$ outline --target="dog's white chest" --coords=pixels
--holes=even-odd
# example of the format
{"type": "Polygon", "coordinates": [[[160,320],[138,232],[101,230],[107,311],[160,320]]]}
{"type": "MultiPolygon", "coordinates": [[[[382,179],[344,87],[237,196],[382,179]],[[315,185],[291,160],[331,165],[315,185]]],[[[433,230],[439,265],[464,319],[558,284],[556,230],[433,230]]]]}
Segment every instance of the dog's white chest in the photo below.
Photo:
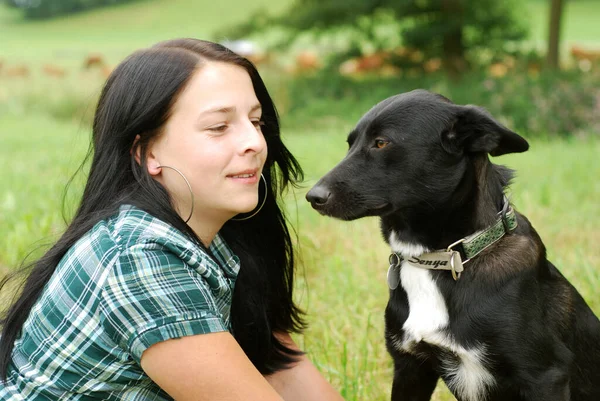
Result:
{"type": "Polygon", "coordinates": [[[415,344],[421,341],[441,346],[440,341],[444,343],[444,332],[449,320],[447,309],[443,298],[428,270],[411,266],[405,262],[400,271],[400,284],[407,293],[409,304],[409,315],[403,326],[405,335],[401,347],[408,351],[415,344]]]}
{"type": "MultiPolygon", "coordinates": [[[[456,360],[441,361],[444,371],[443,375],[449,388],[463,399],[469,401],[477,401],[485,399],[486,390],[493,385],[495,381],[493,377],[484,366],[485,356],[485,348],[481,346],[466,349],[455,341],[448,330],[449,316],[445,301],[432,276],[431,271],[403,263],[400,273],[400,284],[407,295],[409,306],[409,315],[403,326],[403,336],[394,336],[394,344],[399,350],[410,353],[414,351],[414,347],[421,341],[450,351],[456,356],[456,360]]],[[[395,252],[400,252],[407,256],[407,250],[414,252],[423,252],[423,247],[403,244],[398,241],[394,241],[395,233],[390,236],[390,244],[395,252]]]]}

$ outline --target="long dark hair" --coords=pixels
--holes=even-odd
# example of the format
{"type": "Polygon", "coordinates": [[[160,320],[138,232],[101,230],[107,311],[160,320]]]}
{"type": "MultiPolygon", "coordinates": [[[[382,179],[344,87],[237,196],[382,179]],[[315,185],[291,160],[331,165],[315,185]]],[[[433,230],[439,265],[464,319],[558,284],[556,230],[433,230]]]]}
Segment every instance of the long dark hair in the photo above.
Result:
{"type": "MultiPolygon", "coordinates": [[[[228,221],[220,231],[242,265],[234,291],[231,316],[233,334],[249,358],[261,373],[268,374],[287,367],[301,353],[288,348],[274,336],[273,332],[300,332],[304,327],[302,312],[293,302],[294,252],[284,213],[278,203],[285,187],[303,179],[302,169],[281,141],[278,114],[264,83],[252,63],[219,44],[193,39],[177,39],[159,43],[150,48],[137,51],[123,61],[108,78],[100,96],[93,124],[93,139],[86,160],[92,157],[89,175],[79,207],[72,221],[56,244],[34,264],[19,298],[11,305],[2,321],[2,335],[0,339],[0,380],[6,380],[8,366],[14,344],[26,319],[58,264],[69,248],[99,221],[115,214],[121,204],[132,204],[179,229],[200,246],[200,240],[175,211],[166,189],[149,175],[144,165],[147,146],[160,134],[174,103],[194,72],[207,61],[217,61],[237,65],[245,69],[251,78],[256,95],[262,107],[264,125],[262,131],[268,145],[268,156],[263,172],[267,182],[267,199],[261,212],[246,221],[228,221]],[[135,145],[140,147],[141,163],[136,162],[131,152],[137,134],[141,136],[135,145]]],[[[8,276],[0,284],[0,290],[8,282],[8,276]]]]}

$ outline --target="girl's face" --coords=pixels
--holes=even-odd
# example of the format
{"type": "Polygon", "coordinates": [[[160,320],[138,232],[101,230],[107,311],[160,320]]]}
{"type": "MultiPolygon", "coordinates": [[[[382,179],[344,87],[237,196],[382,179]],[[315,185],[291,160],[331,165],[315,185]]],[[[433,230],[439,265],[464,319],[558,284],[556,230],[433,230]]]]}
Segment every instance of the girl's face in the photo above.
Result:
{"type": "Polygon", "coordinates": [[[157,167],[163,165],[179,169],[190,182],[195,197],[194,212],[188,224],[202,237],[200,230],[220,229],[221,225],[237,214],[251,211],[257,206],[260,177],[267,155],[266,143],[261,130],[261,108],[248,73],[240,66],[219,62],[207,62],[197,70],[175,103],[163,133],[150,147],[148,157],[148,171],[165,186],[174,199],[179,213],[183,219],[187,218],[191,209],[191,198],[188,187],[182,177],[171,169],[157,167]]]}

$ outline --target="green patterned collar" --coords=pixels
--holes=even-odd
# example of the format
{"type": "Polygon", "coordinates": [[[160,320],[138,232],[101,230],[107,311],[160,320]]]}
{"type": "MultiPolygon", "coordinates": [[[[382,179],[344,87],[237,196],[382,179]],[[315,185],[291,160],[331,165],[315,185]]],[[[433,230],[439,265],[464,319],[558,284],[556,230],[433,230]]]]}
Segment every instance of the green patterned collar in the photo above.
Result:
{"type": "Polygon", "coordinates": [[[505,235],[513,231],[517,226],[517,219],[514,211],[510,205],[508,199],[504,196],[504,202],[502,211],[498,213],[499,216],[495,223],[486,229],[475,233],[459,240],[448,246],[446,250],[438,250],[407,258],[398,253],[394,252],[389,256],[388,283],[390,289],[395,289],[399,282],[399,274],[402,263],[406,262],[411,265],[416,267],[434,270],[447,270],[451,271],[454,279],[458,280],[463,270],[463,265],[475,257],[485,249],[492,245],[505,235]],[[462,262],[461,253],[453,248],[462,245],[463,253],[467,259],[462,262]]]}
{"type": "Polygon", "coordinates": [[[464,254],[467,258],[463,263],[465,263],[496,242],[505,235],[513,231],[517,226],[517,219],[514,210],[510,206],[508,201],[505,197],[505,200],[502,211],[498,213],[499,217],[493,225],[482,231],[477,232],[458,241],[452,244],[448,247],[448,251],[452,250],[454,246],[461,244],[464,250],[464,254]]]}

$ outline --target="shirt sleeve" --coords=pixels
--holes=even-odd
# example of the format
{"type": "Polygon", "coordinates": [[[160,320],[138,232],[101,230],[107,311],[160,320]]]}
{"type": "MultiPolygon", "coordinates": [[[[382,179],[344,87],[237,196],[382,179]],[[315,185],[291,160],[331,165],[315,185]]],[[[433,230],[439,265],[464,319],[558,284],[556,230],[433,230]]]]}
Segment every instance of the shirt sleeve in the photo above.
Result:
{"type": "Polygon", "coordinates": [[[122,252],[106,280],[100,305],[100,319],[105,331],[121,348],[128,352],[140,364],[142,353],[153,344],[170,339],[199,334],[228,331],[216,306],[213,293],[203,277],[172,253],[155,244],[135,245],[122,252]]]}

